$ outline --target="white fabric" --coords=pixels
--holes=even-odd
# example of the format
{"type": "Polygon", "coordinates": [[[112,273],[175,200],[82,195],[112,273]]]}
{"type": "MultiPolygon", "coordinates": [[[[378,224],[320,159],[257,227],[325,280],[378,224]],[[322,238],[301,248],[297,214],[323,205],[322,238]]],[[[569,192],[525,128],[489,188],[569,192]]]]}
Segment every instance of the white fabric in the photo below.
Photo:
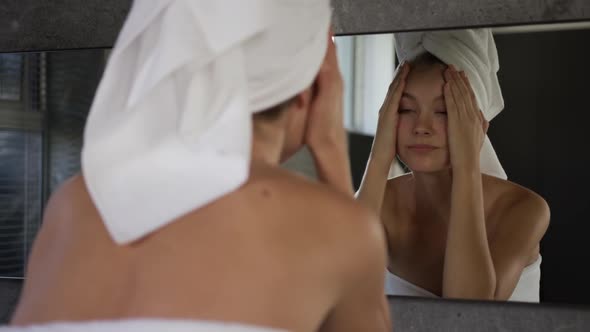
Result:
{"type": "Polygon", "coordinates": [[[325,55],[331,11],[328,0],[159,0],[135,2],[114,48],[91,109],[85,131],[82,155],[82,170],[91,196],[113,239],[120,244],[129,243],[146,235],[187,213],[211,202],[236,189],[246,181],[249,171],[252,129],[251,113],[274,106],[301,92],[313,82],[325,55]]]}
{"type": "MultiPolygon", "coordinates": [[[[508,301],[523,302],[539,302],[541,272],[540,267],[542,260],[541,256],[539,255],[538,259],[532,264],[528,266],[524,269],[514,290],[508,301]]],[[[438,298],[438,296],[412,283],[393,274],[387,270],[385,274],[385,295],[410,296],[436,298],[438,298]]]]}
{"type": "Polygon", "coordinates": [[[182,320],[146,319],[135,319],[133,320],[103,321],[81,322],[61,322],[55,323],[34,325],[23,327],[0,327],[0,332],[106,332],[208,332],[277,332],[281,330],[231,323],[182,320]]]}
{"type": "MultiPolygon", "coordinates": [[[[473,89],[479,106],[487,121],[491,121],[504,107],[504,102],[497,75],[499,68],[499,63],[497,51],[491,29],[464,29],[458,30],[434,31],[399,33],[394,34],[396,46],[396,52],[400,61],[406,60],[410,61],[419,55],[428,52],[432,54],[447,64],[452,64],[459,70],[465,71],[473,89]]],[[[502,167],[490,141],[486,135],[480,156],[481,172],[499,178],[506,179],[507,175],[502,167]]]]}

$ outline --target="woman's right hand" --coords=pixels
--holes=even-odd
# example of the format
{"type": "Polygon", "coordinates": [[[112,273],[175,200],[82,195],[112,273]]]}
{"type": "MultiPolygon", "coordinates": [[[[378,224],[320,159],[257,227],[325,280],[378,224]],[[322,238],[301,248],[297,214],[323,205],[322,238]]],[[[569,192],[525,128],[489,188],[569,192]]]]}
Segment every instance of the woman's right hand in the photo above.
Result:
{"type": "Polygon", "coordinates": [[[343,114],[343,81],[338,64],[336,51],[331,30],[328,37],[328,46],[324,61],[319,71],[313,86],[313,95],[307,121],[307,125],[304,140],[313,157],[318,178],[322,182],[333,188],[350,196],[353,195],[352,175],[350,169],[347,140],[347,133],[344,127],[343,114]]]}
{"type": "Polygon", "coordinates": [[[385,163],[388,167],[394,160],[396,153],[396,146],[398,119],[398,111],[401,99],[405,86],[407,76],[410,70],[409,63],[404,63],[397,68],[392,82],[389,87],[385,100],[379,111],[379,115],[377,128],[371,152],[371,159],[385,163]]]}

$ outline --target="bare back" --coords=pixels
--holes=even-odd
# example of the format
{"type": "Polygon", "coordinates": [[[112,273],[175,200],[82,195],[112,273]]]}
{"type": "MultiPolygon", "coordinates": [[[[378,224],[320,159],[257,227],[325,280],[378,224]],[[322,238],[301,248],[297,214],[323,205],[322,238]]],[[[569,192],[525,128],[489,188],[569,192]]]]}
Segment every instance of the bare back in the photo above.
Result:
{"type": "Polygon", "coordinates": [[[112,241],[89,196],[82,175],[73,178],[54,194],[46,211],[43,226],[35,243],[27,272],[28,276],[22,297],[13,320],[14,324],[40,323],[57,320],[73,321],[141,317],[177,318],[228,321],[300,331],[314,331],[329,325],[340,326],[338,308],[350,306],[350,301],[379,301],[378,293],[383,291],[379,281],[385,257],[379,251],[384,248],[378,221],[346,197],[277,168],[272,168],[251,177],[250,181],[233,193],[185,216],[131,245],[119,246],[112,241]],[[349,289],[362,278],[372,278],[377,278],[372,290],[356,296],[349,296],[349,289]]]}

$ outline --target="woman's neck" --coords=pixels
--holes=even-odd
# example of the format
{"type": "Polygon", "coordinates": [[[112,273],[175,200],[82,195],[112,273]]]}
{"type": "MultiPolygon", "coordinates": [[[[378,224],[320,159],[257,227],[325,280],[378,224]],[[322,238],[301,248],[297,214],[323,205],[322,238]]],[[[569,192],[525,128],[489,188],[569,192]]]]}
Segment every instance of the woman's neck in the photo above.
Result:
{"type": "Polygon", "coordinates": [[[446,223],[449,219],[451,198],[452,182],[452,175],[450,170],[445,170],[434,173],[413,173],[413,194],[415,202],[415,214],[420,220],[425,219],[428,221],[441,221],[446,223]]]}
{"type": "Polygon", "coordinates": [[[260,165],[267,166],[277,166],[280,164],[282,151],[284,147],[286,131],[282,122],[278,121],[274,122],[254,121],[253,126],[253,132],[251,154],[251,161],[252,169],[260,165]]]}

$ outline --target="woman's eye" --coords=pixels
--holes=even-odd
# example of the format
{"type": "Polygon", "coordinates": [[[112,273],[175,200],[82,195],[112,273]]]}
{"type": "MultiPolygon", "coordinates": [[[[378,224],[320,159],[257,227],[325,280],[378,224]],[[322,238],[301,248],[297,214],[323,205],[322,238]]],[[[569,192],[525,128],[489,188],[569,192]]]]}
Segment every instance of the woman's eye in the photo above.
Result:
{"type": "Polygon", "coordinates": [[[447,112],[445,111],[438,111],[434,113],[445,116],[447,115],[447,112]]]}
{"type": "Polygon", "coordinates": [[[399,108],[398,113],[402,114],[405,113],[409,113],[413,111],[414,110],[406,109],[400,109],[399,108]]]}

